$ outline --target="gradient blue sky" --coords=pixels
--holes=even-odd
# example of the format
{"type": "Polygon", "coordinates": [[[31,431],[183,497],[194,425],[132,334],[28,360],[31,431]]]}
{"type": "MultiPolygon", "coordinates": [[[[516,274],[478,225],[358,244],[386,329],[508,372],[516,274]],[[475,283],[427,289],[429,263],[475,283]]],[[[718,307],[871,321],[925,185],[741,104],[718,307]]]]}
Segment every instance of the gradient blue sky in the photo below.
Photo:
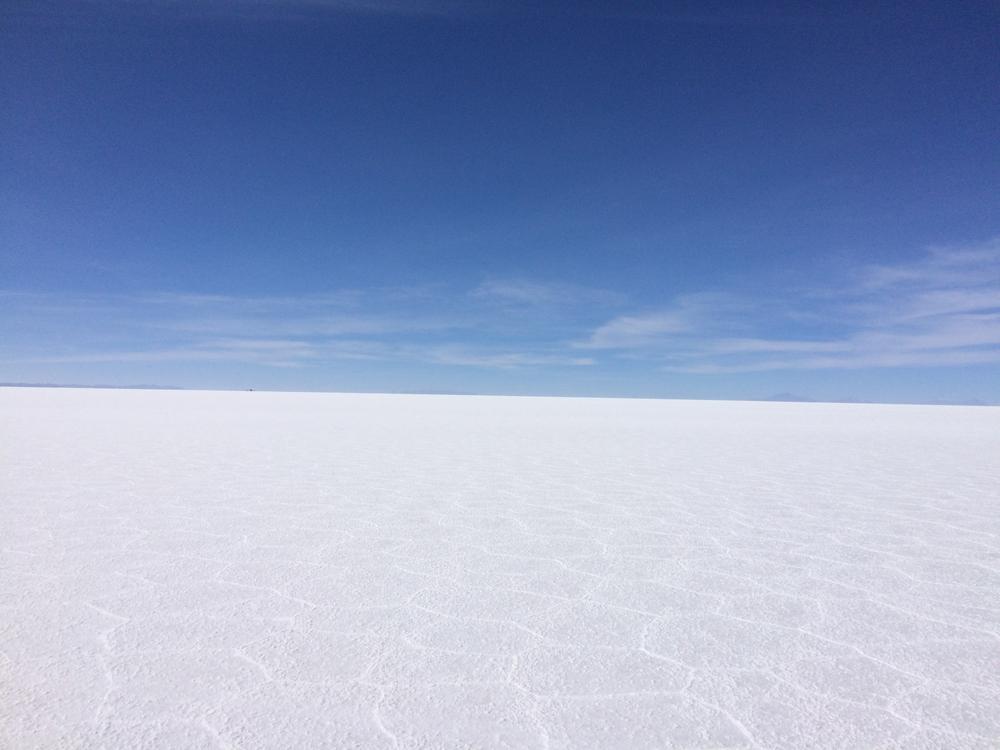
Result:
{"type": "Polygon", "coordinates": [[[1000,7],[995,3],[844,3],[464,2],[441,0],[221,0],[215,2],[7,0],[0,13],[0,381],[178,385],[188,387],[472,392],[742,398],[792,392],[816,399],[1000,401],[1000,7]]]}

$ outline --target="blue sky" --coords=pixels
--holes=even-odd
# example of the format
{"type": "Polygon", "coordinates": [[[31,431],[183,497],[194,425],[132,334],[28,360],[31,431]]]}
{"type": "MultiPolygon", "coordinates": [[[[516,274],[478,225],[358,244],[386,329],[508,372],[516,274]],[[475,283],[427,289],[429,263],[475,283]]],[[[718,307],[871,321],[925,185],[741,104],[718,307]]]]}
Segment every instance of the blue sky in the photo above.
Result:
{"type": "Polygon", "coordinates": [[[0,381],[172,385],[196,387],[751,398],[789,391],[816,399],[1000,401],[1000,11],[995,4],[536,2],[338,0],[103,1],[59,2],[10,0],[0,13],[0,381]]]}

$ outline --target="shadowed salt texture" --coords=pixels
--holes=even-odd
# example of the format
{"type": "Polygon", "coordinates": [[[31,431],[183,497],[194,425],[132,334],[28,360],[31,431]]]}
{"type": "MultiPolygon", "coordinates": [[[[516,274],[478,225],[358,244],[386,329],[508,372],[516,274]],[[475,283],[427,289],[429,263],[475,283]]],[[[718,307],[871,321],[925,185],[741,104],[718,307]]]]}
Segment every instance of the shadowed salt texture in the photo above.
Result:
{"type": "Polygon", "coordinates": [[[1000,739],[1000,408],[370,395],[0,389],[0,746],[16,748],[286,748],[317,747],[480,748],[996,748],[1000,739]]]}

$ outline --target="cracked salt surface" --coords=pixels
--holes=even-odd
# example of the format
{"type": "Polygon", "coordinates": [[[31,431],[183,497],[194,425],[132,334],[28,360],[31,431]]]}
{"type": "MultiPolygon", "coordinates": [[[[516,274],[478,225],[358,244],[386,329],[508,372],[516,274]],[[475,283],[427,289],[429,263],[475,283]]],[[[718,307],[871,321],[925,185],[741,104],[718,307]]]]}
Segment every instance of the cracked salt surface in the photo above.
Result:
{"type": "Polygon", "coordinates": [[[987,408],[365,395],[0,389],[0,747],[21,748],[648,748],[996,748],[1000,743],[1000,409],[987,408]]]}

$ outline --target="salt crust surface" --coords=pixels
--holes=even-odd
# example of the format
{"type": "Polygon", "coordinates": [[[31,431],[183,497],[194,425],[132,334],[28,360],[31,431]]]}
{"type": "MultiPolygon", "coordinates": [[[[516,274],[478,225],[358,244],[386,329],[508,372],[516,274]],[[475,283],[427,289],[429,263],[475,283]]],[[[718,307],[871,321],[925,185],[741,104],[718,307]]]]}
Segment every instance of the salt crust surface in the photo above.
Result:
{"type": "Polygon", "coordinates": [[[997,748],[1000,739],[1000,408],[370,395],[0,389],[0,748],[997,748]]]}

